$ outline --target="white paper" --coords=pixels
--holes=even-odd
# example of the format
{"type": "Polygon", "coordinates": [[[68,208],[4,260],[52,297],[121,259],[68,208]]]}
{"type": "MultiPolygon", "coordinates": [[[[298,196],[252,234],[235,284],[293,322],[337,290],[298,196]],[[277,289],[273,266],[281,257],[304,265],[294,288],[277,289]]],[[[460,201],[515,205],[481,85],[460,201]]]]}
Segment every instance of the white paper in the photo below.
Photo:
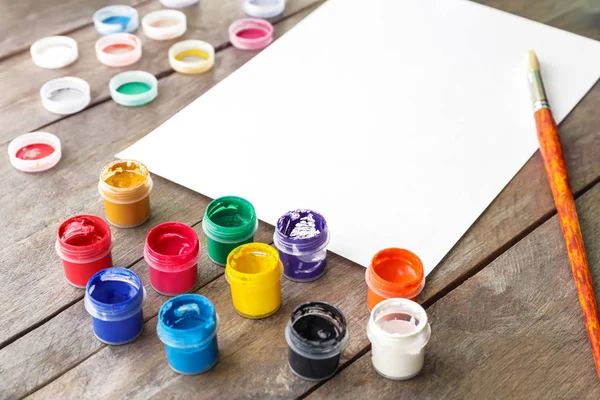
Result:
{"type": "Polygon", "coordinates": [[[366,267],[376,252],[387,247],[402,247],[417,253],[429,273],[537,149],[536,132],[527,84],[525,57],[530,48],[537,52],[556,121],[560,122],[597,80],[600,74],[600,43],[473,3],[459,0],[330,0],[240,69],[133,146],[120,153],[117,157],[141,160],[154,173],[212,198],[233,193],[249,199],[255,206],[259,218],[273,225],[286,210],[309,207],[325,215],[333,235],[329,249],[366,267]]]}

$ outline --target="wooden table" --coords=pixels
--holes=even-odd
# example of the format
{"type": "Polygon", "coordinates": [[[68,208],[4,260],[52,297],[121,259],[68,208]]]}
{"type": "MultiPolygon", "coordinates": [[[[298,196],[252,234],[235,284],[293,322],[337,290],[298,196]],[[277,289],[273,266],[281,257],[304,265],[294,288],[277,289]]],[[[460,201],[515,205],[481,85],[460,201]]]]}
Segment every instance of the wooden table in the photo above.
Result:
{"type": "MultiPolygon", "coordinates": [[[[95,58],[93,45],[98,36],[90,22],[93,12],[111,0],[2,1],[0,17],[0,140],[2,144],[0,168],[0,219],[3,225],[0,246],[0,398],[72,398],[264,398],[268,397],[303,398],[600,398],[600,390],[560,229],[539,153],[533,156],[429,277],[420,301],[429,312],[433,335],[428,346],[424,371],[412,381],[398,382],[381,379],[372,369],[366,327],[364,268],[331,253],[327,275],[314,283],[298,284],[283,280],[283,306],[272,318],[256,321],[243,319],[234,312],[222,268],[213,265],[203,253],[196,292],[212,299],[221,317],[219,364],[207,374],[191,377],[177,375],[168,368],[161,343],[155,332],[157,311],[166,298],[149,289],[144,311],[145,328],[139,340],[124,346],[107,346],[94,339],[89,316],[83,306],[83,292],[68,285],[53,246],[58,225],[67,218],[80,213],[104,214],[96,186],[100,168],[118,152],[137,141],[253,57],[254,53],[235,49],[228,43],[227,26],[242,15],[241,0],[200,0],[200,5],[186,9],[188,30],[184,37],[209,41],[217,49],[215,69],[200,76],[185,76],[172,72],[165,57],[172,42],[148,41],[140,30],[144,54],[134,69],[149,71],[159,78],[159,97],[151,104],[141,108],[124,108],[110,100],[107,81],[120,70],[102,66],[95,58]],[[350,337],[337,374],[326,382],[314,383],[298,380],[288,369],[284,326],[294,305],[317,298],[338,305],[348,318],[350,337]],[[42,174],[25,174],[11,168],[5,147],[16,135],[40,129],[60,136],[64,152],[59,166],[42,174]],[[38,88],[49,79],[67,75],[78,76],[90,82],[93,100],[87,110],[68,117],[55,116],[42,109],[38,88]],[[63,70],[42,70],[32,63],[27,47],[38,37],[67,33],[79,42],[80,59],[63,70]]],[[[600,87],[598,82],[560,127],[596,289],[600,291],[600,87]]],[[[205,244],[200,222],[209,199],[154,175],[151,221],[133,230],[114,229],[114,264],[135,270],[149,288],[148,269],[142,257],[143,242],[150,228],[161,222],[175,220],[192,225],[205,244]]],[[[600,39],[600,14],[590,11],[590,0],[480,0],[490,6],[595,39],[600,39]]],[[[288,0],[285,14],[275,21],[276,36],[280,36],[320,5],[319,0],[288,0]]],[[[161,7],[158,1],[128,0],[142,16],[161,7]]],[[[261,222],[256,239],[271,244],[273,228],[261,222]]]]}

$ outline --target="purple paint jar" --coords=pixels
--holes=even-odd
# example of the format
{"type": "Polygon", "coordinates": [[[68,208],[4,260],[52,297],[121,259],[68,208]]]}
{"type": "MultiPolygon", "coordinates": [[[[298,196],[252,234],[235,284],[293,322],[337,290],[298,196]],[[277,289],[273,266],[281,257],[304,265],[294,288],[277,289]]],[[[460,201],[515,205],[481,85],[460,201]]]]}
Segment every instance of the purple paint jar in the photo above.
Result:
{"type": "Polygon", "coordinates": [[[281,261],[284,267],[284,276],[292,281],[305,282],[316,280],[325,272],[326,262],[326,248],[330,239],[330,235],[324,216],[312,210],[295,210],[286,213],[279,218],[274,235],[274,245],[278,249],[281,261]]]}

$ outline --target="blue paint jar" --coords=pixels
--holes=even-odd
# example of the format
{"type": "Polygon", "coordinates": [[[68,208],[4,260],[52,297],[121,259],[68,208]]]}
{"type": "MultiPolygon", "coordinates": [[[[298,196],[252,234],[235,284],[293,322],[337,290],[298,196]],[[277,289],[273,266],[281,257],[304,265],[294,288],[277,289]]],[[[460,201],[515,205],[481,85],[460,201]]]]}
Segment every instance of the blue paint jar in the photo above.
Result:
{"type": "Polygon", "coordinates": [[[214,366],[218,359],[218,353],[217,332],[219,321],[215,308],[209,299],[203,296],[194,294],[184,294],[175,297],[164,303],[160,309],[158,316],[157,332],[158,336],[165,346],[165,352],[169,365],[175,372],[186,375],[193,375],[205,372],[214,366]]]}
{"type": "Polygon", "coordinates": [[[114,267],[100,271],[91,277],[87,284],[84,300],[85,308],[91,316],[95,336],[102,342],[111,345],[118,345],[131,342],[141,334],[144,325],[142,310],[145,297],[145,290],[139,277],[134,272],[124,268],[114,267]]]}

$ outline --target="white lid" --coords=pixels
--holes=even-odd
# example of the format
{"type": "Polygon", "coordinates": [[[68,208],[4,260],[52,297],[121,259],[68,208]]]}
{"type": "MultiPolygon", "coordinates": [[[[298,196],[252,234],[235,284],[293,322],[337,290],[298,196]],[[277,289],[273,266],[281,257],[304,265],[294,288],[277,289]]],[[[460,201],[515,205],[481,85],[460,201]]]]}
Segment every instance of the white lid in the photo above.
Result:
{"type": "Polygon", "coordinates": [[[124,32],[129,33],[133,32],[139,27],[139,18],[138,11],[133,7],[125,5],[112,5],[100,9],[94,13],[93,18],[94,25],[97,32],[102,35],[105,35],[124,32]]]}
{"type": "Polygon", "coordinates": [[[160,2],[163,6],[171,8],[181,8],[189,6],[194,4],[198,2],[198,0],[160,0],[160,2]]]}
{"type": "Polygon", "coordinates": [[[122,67],[130,65],[138,61],[142,55],[142,41],[135,35],[127,33],[117,33],[101,37],[95,44],[95,49],[97,58],[102,64],[113,67],[122,67]],[[110,48],[118,48],[117,52],[112,52],[110,48]]]}
{"type": "Polygon", "coordinates": [[[78,57],[78,46],[75,40],[66,36],[50,36],[38,40],[31,45],[30,50],[33,62],[41,68],[52,69],[62,68],[74,62],[78,57]]]}
{"type": "Polygon", "coordinates": [[[132,107],[144,105],[154,100],[158,93],[158,82],[155,76],[150,73],[143,71],[127,71],[116,75],[109,81],[109,89],[112,99],[119,104],[132,107]],[[144,83],[150,86],[150,90],[137,94],[127,94],[119,92],[118,89],[124,84],[137,82],[144,83]]]}
{"type": "Polygon", "coordinates": [[[53,113],[63,115],[72,114],[81,111],[89,104],[91,99],[90,94],[90,86],[85,80],[74,77],[63,77],[48,81],[41,87],[40,92],[43,106],[49,111],[53,113]]]}
{"type": "Polygon", "coordinates": [[[59,139],[55,135],[44,132],[34,132],[21,135],[11,141],[8,147],[8,152],[11,163],[15,168],[24,172],[39,172],[47,170],[55,166],[59,161],[61,157],[61,144],[59,139]],[[17,153],[22,149],[32,144],[43,144],[48,145],[54,148],[53,152],[45,157],[36,159],[25,159],[17,157],[17,153]]]}
{"type": "Polygon", "coordinates": [[[176,38],[184,34],[187,28],[186,17],[182,12],[175,10],[159,10],[147,14],[142,20],[142,25],[145,35],[154,40],[166,40],[176,38]]]}
{"type": "Polygon", "coordinates": [[[247,15],[257,18],[270,18],[275,17],[283,13],[285,8],[286,0],[244,0],[243,7],[244,10],[247,15]]]}

